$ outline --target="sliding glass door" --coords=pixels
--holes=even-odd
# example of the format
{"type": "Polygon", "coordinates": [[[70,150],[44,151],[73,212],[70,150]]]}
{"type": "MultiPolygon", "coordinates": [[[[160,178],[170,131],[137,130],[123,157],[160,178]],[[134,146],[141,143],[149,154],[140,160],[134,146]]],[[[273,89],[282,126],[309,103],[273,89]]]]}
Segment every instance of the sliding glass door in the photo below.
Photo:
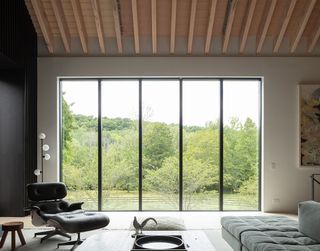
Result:
{"type": "Polygon", "coordinates": [[[259,207],[259,162],[260,142],[259,138],[260,130],[260,81],[254,80],[225,80],[223,83],[223,118],[224,122],[223,131],[223,198],[223,209],[228,210],[248,210],[259,207]]]}
{"type": "Polygon", "coordinates": [[[220,81],[214,80],[183,80],[183,87],[183,155],[183,210],[219,210],[219,135],[220,99],[220,81]]]}
{"type": "Polygon", "coordinates": [[[138,132],[139,122],[139,82],[136,80],[116,80],[112,81],[101,81],[101,97],[102,127],[102,206],[102,210],[138,210],[139,202],[139,194],[138,190],[139,184],[139,156],[138,152],[139,146],[139,136],[138,132]]]}
{"type": "Polygon", "coordinates": [[[68,187],[68,200],[73,201],[85,201],[85,210],[176,210],[259,210],[261,198],[260,192],[261,154],[261,79],[195,78],[149,79],[139,78],[117,79],[98,78],[94,79],[60,79],[60,119],[61,179],[68,187]]]}
{"type": "Polygon", "coordinates": [[[142,210],[179,210],[179,126],[179,81],[175,80],[142,80],[142,117],[143,121],[142,140],[142,197],[142,210]]]}
{"type": "Polygon", "coordinates": [[[63,168],[63,174],[62,179],[68,187],[67,201],[75,202],[81,201],[85,202],[85,208],[91,210],[97,210],[98,208],[98,120],[98,80],[89,80],[69,81],[65,80],[61,86],[61,120],[62,124],[61,139],[61,164],[63,168]]]}

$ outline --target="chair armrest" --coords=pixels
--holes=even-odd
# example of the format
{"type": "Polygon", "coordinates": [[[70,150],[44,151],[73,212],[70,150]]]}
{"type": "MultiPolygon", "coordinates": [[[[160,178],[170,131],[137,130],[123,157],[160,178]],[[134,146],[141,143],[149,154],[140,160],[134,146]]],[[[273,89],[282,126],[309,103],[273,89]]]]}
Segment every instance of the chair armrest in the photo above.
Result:
{"type": "Polygon", "coordinates": [[[84,202],[77,202],[75,203],[71,203],[68,208],[68,211],[72,211],[82,209],[82,204],[83,206],[84,202]]]}
{"type": "Polygon", "coordinates": [[[40,211],[41,211],[39,207],[37,206],[31,206],[24,209],[25,212],[29,212],[36,211],[38,215],[39,213],[40,215],[40,211]]]}

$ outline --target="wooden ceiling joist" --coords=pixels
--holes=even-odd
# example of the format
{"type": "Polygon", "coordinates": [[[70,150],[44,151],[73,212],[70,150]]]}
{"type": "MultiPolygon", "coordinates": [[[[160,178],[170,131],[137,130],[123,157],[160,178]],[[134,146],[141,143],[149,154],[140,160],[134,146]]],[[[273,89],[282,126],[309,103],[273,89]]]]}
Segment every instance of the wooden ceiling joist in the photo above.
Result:
{"type": "Polygon", "coordinates": [[[156,0],[151,0],[151,10],[152,28],[152,50],[153,54],[156,54],[157,52],[157,17],[156,0]]]}
{"type": "Polygon", "coordinates": [[[192,53],[193,40],[194,36],[194,31],[196,15],[197,1],[198,0],[192,0],[191,5],[191,9],[189,23],[188,43],[187,53],[190,54],[192,53]]]}
{"type": "Polygon", "coordinates": [[[135,53],[138,54],[140,53],[139,36],[138,18],[137,5],[137,0],[132,0],[132,6],[133,24],[133,29],[134,41],[135,53]]]}
{"type": "Polygon", "coordinates": [[[212,38],[213,28],[215,16],[216,10],[217,0],[212,0],[211,3],[209,18],[207,30],[206,37],[205,48],[205,52],[207,55],[210,51],[212,38]]]}
{"type": "Polygon", "coordinates": [[[83,51],[83,52],[87,54],[88,52],[87,31],[86,33],[86,31],[83,18],[83,14],[82,13],[80,4],[78,0],[71,0],[71,4],[73,13],[76,23],[77,29],[79,36],[79,37],[83,51]]]}
{"type": "Polygon", "coordinates": [[[250,3],[250,5],[247,14],[245,23],[240,36],[240,43],[239,52],[242,53],[244,52],[246,45],[246,44],[248,37],[249,31],[252,23],[254,11],[255,9],[257,0],[251,0],[250,3]]]}
{"type": "Polygon", "coordinates": [[[272,0],[269,6],[267,16],[262,29],[261,34],[258,39],[257,49],[256,51],[257,53],[261,53],[262,48],[266,38],[267,32],[269,28],[274,12],[277,2],[277,0],[272,0]]]}
{"type": "Polygon", "coordinates": [[[98,39],[101,53],[106,53],[105,42],[104,38],[104,34],[102,24],[102,22],[100,8],[98,1],[99,0],[91,0],[91,4],[93,12],[94,19],[97,32],[98,39]]]}
{"type": "Polygon", "coordinates": [[[171,21],[170,38],[170,52],[172,55],[175,51],[175,47],[176,29],[176,25],[177,7],[177,0],[172,0],[171,11],[171,21]]]}
{"type": "Polygon", "coordinates": [[[65,17],[63,11],[62,5],[60,0],[51,0],[51,3],[53,10],[58,26],[60,34],[61,37],[64,45],[64,47],[67,53],[70,53],[71,51],[71,40],[67,25],[66,24],[65,17]]]}
{"type": "Polygon", "coordinates": [[[229,43],[231,31],[232,29],[234,18],[236,10],[236,6],[238,2],[238,0],[234,0],[231,2],[230,9],[230,10],[228,14],[226,27],[224,37],[223,39],[222,52],[223,53],[225,54],[227,51],[229,43]]]}
{"type": "Polygon", "coordinates": [[[319,25],[313,36],[310,41],[308,47],[308,51],[310,54],[313,50],[316,44],[319,39],[320,35],[320,25],[319,25]]]}
{"type": "Polygon", "coordinates": [[[282,42],[284,35],[286,31],[292,15],[294,9],[296,4],[297,0],[291,0],[290,3],[288,10],[283,22],[278,36],[274,47],[273,52],[278,52],[282,42]]]}
{"type": "Polygon", "coordinates": [[[294,40],[293,41],[291,49],[291,53],[293,53],[296,49],[301,39],[303,33],[308,22],[312,12],[316,3],[316,0],[310,0],[305,14],[302,20],[298,29],[298,31],[294,40]]]}
{"type": "Polygon", "coordinates": [[[37,0],[31,0],[31,4],[38,22],[43,36],[47,47],[49,52],[49,53],[53,53],[53,40],[52,35],[47,18],[44,12],[43,5],[42,7],[42,2],[37,0]]]}
{"type": "Polygon", "coordinates": [[[139,55],[165,56],[169,54],[185,56],[189,55],[212,55],[215,44],[214,38],[221,38],[221,47],[217,53],[220,55],[235,56],[235,49],[231,50],[231,42],[235,39],[239,41],[238,56],[251,55],[253,51],[256,56],[262,55],[277,56],[320,56],[319,46],[320,42],[320,0],[24,0],[39,38],[39,55],[44,56],[48,55],[85,56],[110,55],[122,55],[126,56],[139,55]],[[82,49],[73,48],[73,43],[76,38],[80,40],[82,49]],[[203,42],[201,51],[195,49],[196,38],[203,42]],[[128,51],[125,50],[124,41],[131,41],[132,48],[128,51]],[[149,45],[145,43],[140,44],[140,40],[147,37],[151,40],[149,45]],[[249,38],[256,37],[256,44],[249,43],[249,38]],[[107,38],[114,41],[115,46],[109,46],[107,38]],[[92,52],[88,42],[89,37],[92,42],[92,52]],[[56,46],[55,41],[59,42],[61,38],[61,46],[56,46]],[[300,47],[302,38],[305,43],[300,47]],[[283,41],[290,40],[290,44],[283,41]],[[167,40],[167,50],[165,45],[167,40]]]}
{"type": "Polygon", "coordinates": [[[113,0],[113,13],[114,25],[116,37],[118,52],[118,53],[122,54],[123,52],[122,40],[121,31],[120,19],[119,12],[119,5],[118,0],[113,0]]]}

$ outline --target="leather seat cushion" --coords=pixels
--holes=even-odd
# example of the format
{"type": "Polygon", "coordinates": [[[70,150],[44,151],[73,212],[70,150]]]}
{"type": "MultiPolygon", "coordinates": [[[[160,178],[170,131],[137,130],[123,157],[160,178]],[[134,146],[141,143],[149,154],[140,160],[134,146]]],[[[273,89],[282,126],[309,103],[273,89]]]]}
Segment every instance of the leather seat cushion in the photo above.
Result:
{"type": "Polygon", "coordinates": [[[47,214],[43,215],[50,221],[53,221],[58,223],[61,227],[61,229],[68,233],[76,233],[88,231],[98,229],[104,227],[108,225],[110,220],[104,213],[90,212],[83,212],[82,210],[78,210],[78,211],[58,213],[59,214],[47,214]]]}

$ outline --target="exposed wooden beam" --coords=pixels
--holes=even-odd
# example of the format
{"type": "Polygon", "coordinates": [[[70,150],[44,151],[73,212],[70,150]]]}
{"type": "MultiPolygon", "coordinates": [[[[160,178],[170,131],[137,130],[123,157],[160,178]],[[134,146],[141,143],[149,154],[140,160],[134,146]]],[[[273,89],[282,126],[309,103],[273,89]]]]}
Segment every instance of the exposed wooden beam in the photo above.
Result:
{"type": "Polygon", "coordinates": [[[291,53],[293,53],[296,49],[299,43],[306,26],[308,22],[312,12],[316,3],[316,0],[310,0],[305,14],[303,18],[295,38],[293,41],[291,49],[291,53]]]}
{"type": "Polygon", "coordinates": [[[71,3],[73,12],[75,19],[78,32],[82,48],[84,53],[88,53],[88,46],[87,39],[87,35],[84,23],[83,17],[79,0],[71,0],[71,3]]]}
{"type": "Polygon", "coordinates": [[[282,42],[284,35],[286,31],[292,15],[294,9],[296,4],[297,0],[291,0],[290,3],[289,7],[287,11],[286,17],[285,17],[283,22],[278,36],[274,47],[273,52],[278,52],[282,42]]]}
{"type": "Polygon", "coordinates": [[[172,55],[175,51],[175,47],[176,29],[176,25],[177,7],[177,0],[172,0],[171,15],[171,24],[170,41],[170,52],[172,55]]]}
{"type": "Polygon", "coordinates": [[[318,25],[318,27],[316,31],[315,31],[313,36],[310,41],[308,47],[308,51],[309,53],[312,52],[312,51],[314,48],[319,39],[320,35],[320,25],[318,25]]]}
{"type": "Polygon", "coordinates": [[[266,19],[263,25],[263,27],[261,33],[261,34],[258,39],[257,49],[257,53],[260,53],[261,51],[266,38],[267,32],[269,28],[272,18],[275,9],[276,3],[277,5],[277,0],[272,0],[270,3],[266,19]]]}
{"type": "Polygon", "coordinates": [[[132,6],[133,24],[134,42],[135,49],[135,53],[138,54],[140,53],[139,38],[139,32],[138,21],[137,4],[137,0],[132,0],[132,6]]]}
{"type": "Polygon", "coordinates": [[[100,49],[102,53],[106,53],[105,42],[104,38],[104,34],[102,24],[102,22],[100,8],[98,1],[99,0],[91,0],[91,4],[95,21],[96,28],[97,32],[100,49]]]}
{"type": "Polygon", "coordinates": [[[42,7],[42,2],[37,0],[31,0],[31,4],[33,8],[38,22],[43,36],[48,49],[49,53],[53,53],[53,40],[52,35],[47,18],[44,12],[43,5],[42,7]]]}
{"type": "Polygon", "coordinates": [[[222,53],[226,53],[229,44],[230,36],[233,24],[235,14],[236,10],[236,6],[238,2],[238,0],[233,0],[230,7],[230,11],[228,16],[227,19],[227,23],[224,36],[222,49],[222,53]]]}
{"type": "Polygon", "coordinates": [[[153,54],[157,53],[157,19],[156,0],[151,0],[151,9],[152,27],[152,48],[153,54]]]}
{"type": "Polygon", "coordinates": [[[64,47],[67,53],[70,53],[71,51],[71,41],[70,34],[67,27],[63,10],[60,0],[51,0],[51,3],[53,10],[58,26],[60,34],[61,37],[64,45],[64,47]]]}
{"type": "Polygon", "coordinates": [[[249,31],[252,23],[254,11],[255,9],[257,0],[251,0],[250,3],[250,5],[247,14],[246,18],[245,25],[242,30],[242,32],[240,36],[240,43],[239,52],[242,53],[243,53],[245,48],[248,37],[249,31]]]}
{"type": "Polygon", "coordinates": [[[189,24],[188,44],[188,46],[187,53],[190,54],[192,53],[192,49],[194,34],[195,20],[196,16],[197,0],[192,0],[191,7],[190,17],[189,24]]]}
{"type": "Polygon", "coordinates": [[[119,9],[118,2],[117,0],[113,0],[113,13],[114,23],[116,38],[118,50],[118,51],[121,55],[123,52],[122,40],[121,33],[120,19],[119,14],[119,9]]]}
{"type": "Polygon", "coordinates": [[[210,50],[212,38],[213,27],[214,23],[215,15],[216,10],[217,0],[212,0],[211,3],[209,19],[207,30],[206,40],[205,45],[205,53],[208,54],[210,50]]]}

